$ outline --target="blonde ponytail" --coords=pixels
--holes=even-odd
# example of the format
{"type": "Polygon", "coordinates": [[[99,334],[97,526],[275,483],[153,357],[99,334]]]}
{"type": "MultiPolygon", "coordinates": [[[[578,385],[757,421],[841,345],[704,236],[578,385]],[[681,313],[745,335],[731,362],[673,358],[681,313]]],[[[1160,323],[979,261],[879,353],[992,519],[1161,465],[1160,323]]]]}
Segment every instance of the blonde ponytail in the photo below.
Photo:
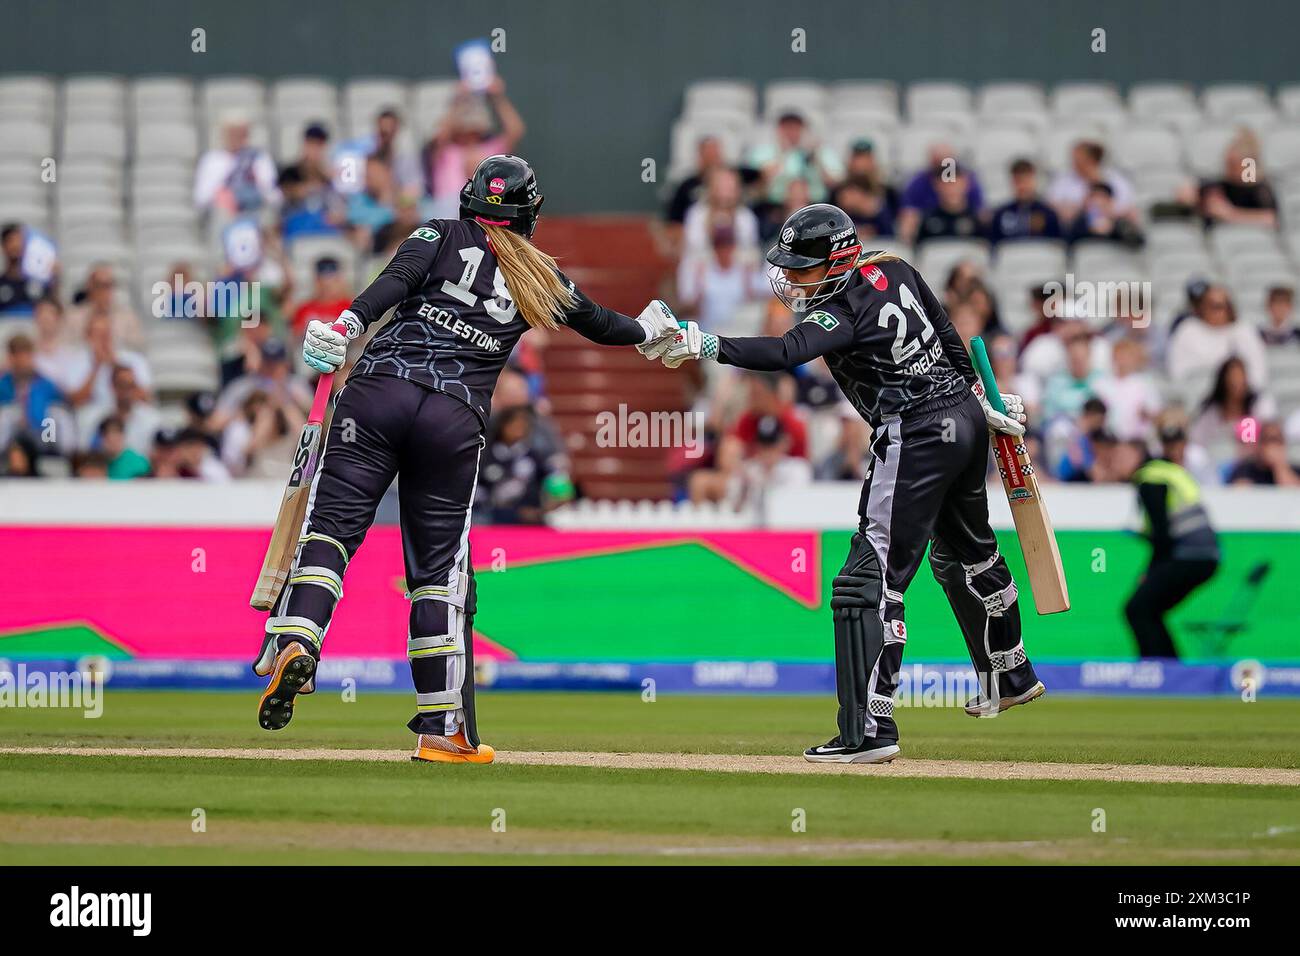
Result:
{"type": "Polygon", "coordinates": [[[569,287],[561,280],[555,260],[518,234],[505,228],[480,223],[486,233],[512,299],[524,319],[530,326],[557,330],[561,319],[574,303],[569,287]]]}
{"type": "Polygon", "coordinates": [[[866,254],[858,260],[858,267],[885,262],[903,261],[900,256],[885,250],[877,250],[866,254]]]}

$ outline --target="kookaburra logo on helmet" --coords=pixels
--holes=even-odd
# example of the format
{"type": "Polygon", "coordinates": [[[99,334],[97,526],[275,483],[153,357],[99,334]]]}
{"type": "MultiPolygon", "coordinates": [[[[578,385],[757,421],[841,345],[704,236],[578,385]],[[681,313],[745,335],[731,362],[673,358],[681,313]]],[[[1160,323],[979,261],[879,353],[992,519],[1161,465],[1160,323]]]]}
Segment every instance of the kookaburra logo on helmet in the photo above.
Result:
{"type": "Polygon", "coordinates": [[[787,227],[782,231],[781,240],[786,245],[790,244],[795,239],[795,230],[791,227],[787,227]]]}

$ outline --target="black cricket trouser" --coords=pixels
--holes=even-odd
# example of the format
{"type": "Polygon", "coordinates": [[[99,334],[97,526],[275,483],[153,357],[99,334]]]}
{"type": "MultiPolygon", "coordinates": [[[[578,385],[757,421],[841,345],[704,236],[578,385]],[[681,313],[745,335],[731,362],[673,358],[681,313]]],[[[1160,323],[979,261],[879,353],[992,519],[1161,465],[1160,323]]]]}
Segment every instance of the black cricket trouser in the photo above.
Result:
{"type": "Polygon", "coordinates": [[[472,617],[475,611],[468,534],[483,434],[482,422],[470,407],[453,397],[395,376],[373,374],[351,377],[337,400],[321,468],[314,483],[295,567],[268,628],[277,630],[280,643],[306,638],[318,654],[334,607],[342,595],[342,580],[346,567],[370,528],[383,495],[397,476],[407,593],[411,603],[407,647],[417,698],[417,712],[409,726],[417,733],[451,734],[463,726],[472,743],[478,743],[473,708],[472,617]]]}
{"type": "Polygon", "coordinates": [[[1015,588],[989,523],[985,481],[989,457],[988,431],[981,405],[973,395],[957,404],[903,418],[894,415],[883,420],[873,435],[871,469],[863,488],[858,532],[853,536],[849,556],[833,587],[840,737],[853,746],[863,737],[898,738],[892,706],[906,638],[904,595],[933,539],[957,564],[963,595],[979,607],[984,666],[1000,674],[1023,662],[1015,588]]]}
{"type": "Polygon", "coordinates": [[[1179,656],[1163,617],[1187,597],[1193,591],[1211,578],[1218,568],[1218,561],[1211,559],[1168,559],[1152,561],[1136,590],[1125,605],[1125,614],[1135,637],[1141,657],[1175,658],[1179,656]]]}

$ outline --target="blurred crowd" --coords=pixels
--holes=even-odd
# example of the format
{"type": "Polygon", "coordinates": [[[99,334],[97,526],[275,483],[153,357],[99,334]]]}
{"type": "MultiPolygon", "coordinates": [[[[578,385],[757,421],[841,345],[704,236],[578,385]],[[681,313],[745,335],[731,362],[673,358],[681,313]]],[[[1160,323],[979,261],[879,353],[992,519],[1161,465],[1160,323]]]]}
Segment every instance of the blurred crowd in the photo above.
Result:
{"type": "MultiPolygon", "coordinates": [[[[253,143],[251,118],[237,110],[223,111],[214,147],[199,156],[194,175],[193,202],[223,250],[223,266],[210,276],[184,259],[169,263],[151,300],[138,304],[112,262],[96,262],[83,277],[62,276],[59,263],[36,269],[24,223],[4,223],[0,309],[0,476],[135,479],[154,477],[220,481],[244,477],[284,477],[311,404],[315,375],[300,360],[301,339],[311,319],[333,320],[419,224],[429,218],[458,216],[458,191],[482,157],[512,150],[525,130],[499,76],[482,92],[460,86],[427,142],[416,144],[397,109],[379,109],[370,136],[336,144],[324,123],[305,124],[298,155],[278,167],[267,150],[253,143]],[[195,328],[210,345],[215,388],[156,388],[149,346],[180,327],[195,328]],[[297,267],[306,249],[323,250],[304,265],[297,267]]],[[[482,520],[530,522],[574,493],[559,431],[547,417],[535,341],[520,347],[498,388],[476,506],[482,520]]]]}
{"type": "MultiPolygon", "coordinates": [[[[865,249],[886,248],[919,263],[931,242],[978,239],[995,251],[1024,240],[1058,240],[1066,249],[1086,238],[1130,250],[1142,246],[1145,223],[1178,221],[1211,231],[1225,223],[1277,230],[1280,217],[1268,178],[1242,159],[1258,155],[1258,144],[1245,129],[1228,145],[1221,178],[1180,184],[1163,202],[1139,209],[1133,186],[1096,141],[1074,143],[1069,167],[1046,179],[1031,158],[1014,158],[1008,165],[1011,199],[994,207],[985,202],[979,179],[942,141],[931,145],[927,167],[889,176],[869,138],[853,142],[843,156],[817,142],[797,110],[779,115],[772,139],[729,164],[720,139],[706,134],[698,140],[695,168],[672,187],[664,212],[678,258],[674,307],[707,330],[730,335],[780,335],[795,318],[771,293],[763,253],[788,215],[809,202],[833,202],[853,217],[865,249]]],[[[1130,457],[1158,453],[1183,463],[1205,484],[1300,484],[1300,409],[1280,407],[1270,395],[1270,368],[1278,356],[1300,356],[1294,286],[1281,281],[1266,290],[1267,312],[1258,323],[1241,320],[1228,287],[1196,276],[1186,283],[1184,307],[1169,323],[1153,322],[1149,289],[1085,308],[1065,293],[1066,276],[1020,288],[1030,321],[1004,323],[987,264],[963,259],[941,273],[925,275],[964,341],[984,336],[1003,389],[1024,395],[1030,417],[1030,446],[1043,478],[1074,482],[1111,482],[1131,473],[1130,457]],[[1189,398],[1184,386],[1200,381],[1207,386],[1189,398]]],[[[695,407],[707,420],[708,454],[674,462],[678,498],[746,507],[774,487],[820,480],[861,479],[868,459],[870,434],[819,360],[786,374],[752,373],[700,362],[695,407]]]]}

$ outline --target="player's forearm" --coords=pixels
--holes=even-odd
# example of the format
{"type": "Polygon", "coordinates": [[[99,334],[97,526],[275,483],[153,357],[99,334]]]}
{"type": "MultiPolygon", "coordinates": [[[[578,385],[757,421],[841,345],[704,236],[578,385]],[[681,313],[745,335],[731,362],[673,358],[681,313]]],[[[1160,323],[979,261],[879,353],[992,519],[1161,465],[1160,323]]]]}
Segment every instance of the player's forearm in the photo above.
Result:
{"type": "Polygon", "coordinates": [[[717,362],[757,371],[777,371],[795,368],[812,360],[822,354],[806,336],[796,335],[797,329],[780,337],[717,337],[717,362]]]}
{"type": "Polygon", "coordinates": [[[352,301],[350,309],[363,324],[363,330],[421,287],[435,257],[436,243],[420,238],[412,238],[405,241],[389,263],[367,288],[352,301]]]}
{"type": "Polygon", "coordinates": [[[567,324],[584,337],[598,344],[616,346],[638,345],[646,342],[647,334],[645,326],[636,319],[593,303],[589,309],[570,315],[567,324]]]}

